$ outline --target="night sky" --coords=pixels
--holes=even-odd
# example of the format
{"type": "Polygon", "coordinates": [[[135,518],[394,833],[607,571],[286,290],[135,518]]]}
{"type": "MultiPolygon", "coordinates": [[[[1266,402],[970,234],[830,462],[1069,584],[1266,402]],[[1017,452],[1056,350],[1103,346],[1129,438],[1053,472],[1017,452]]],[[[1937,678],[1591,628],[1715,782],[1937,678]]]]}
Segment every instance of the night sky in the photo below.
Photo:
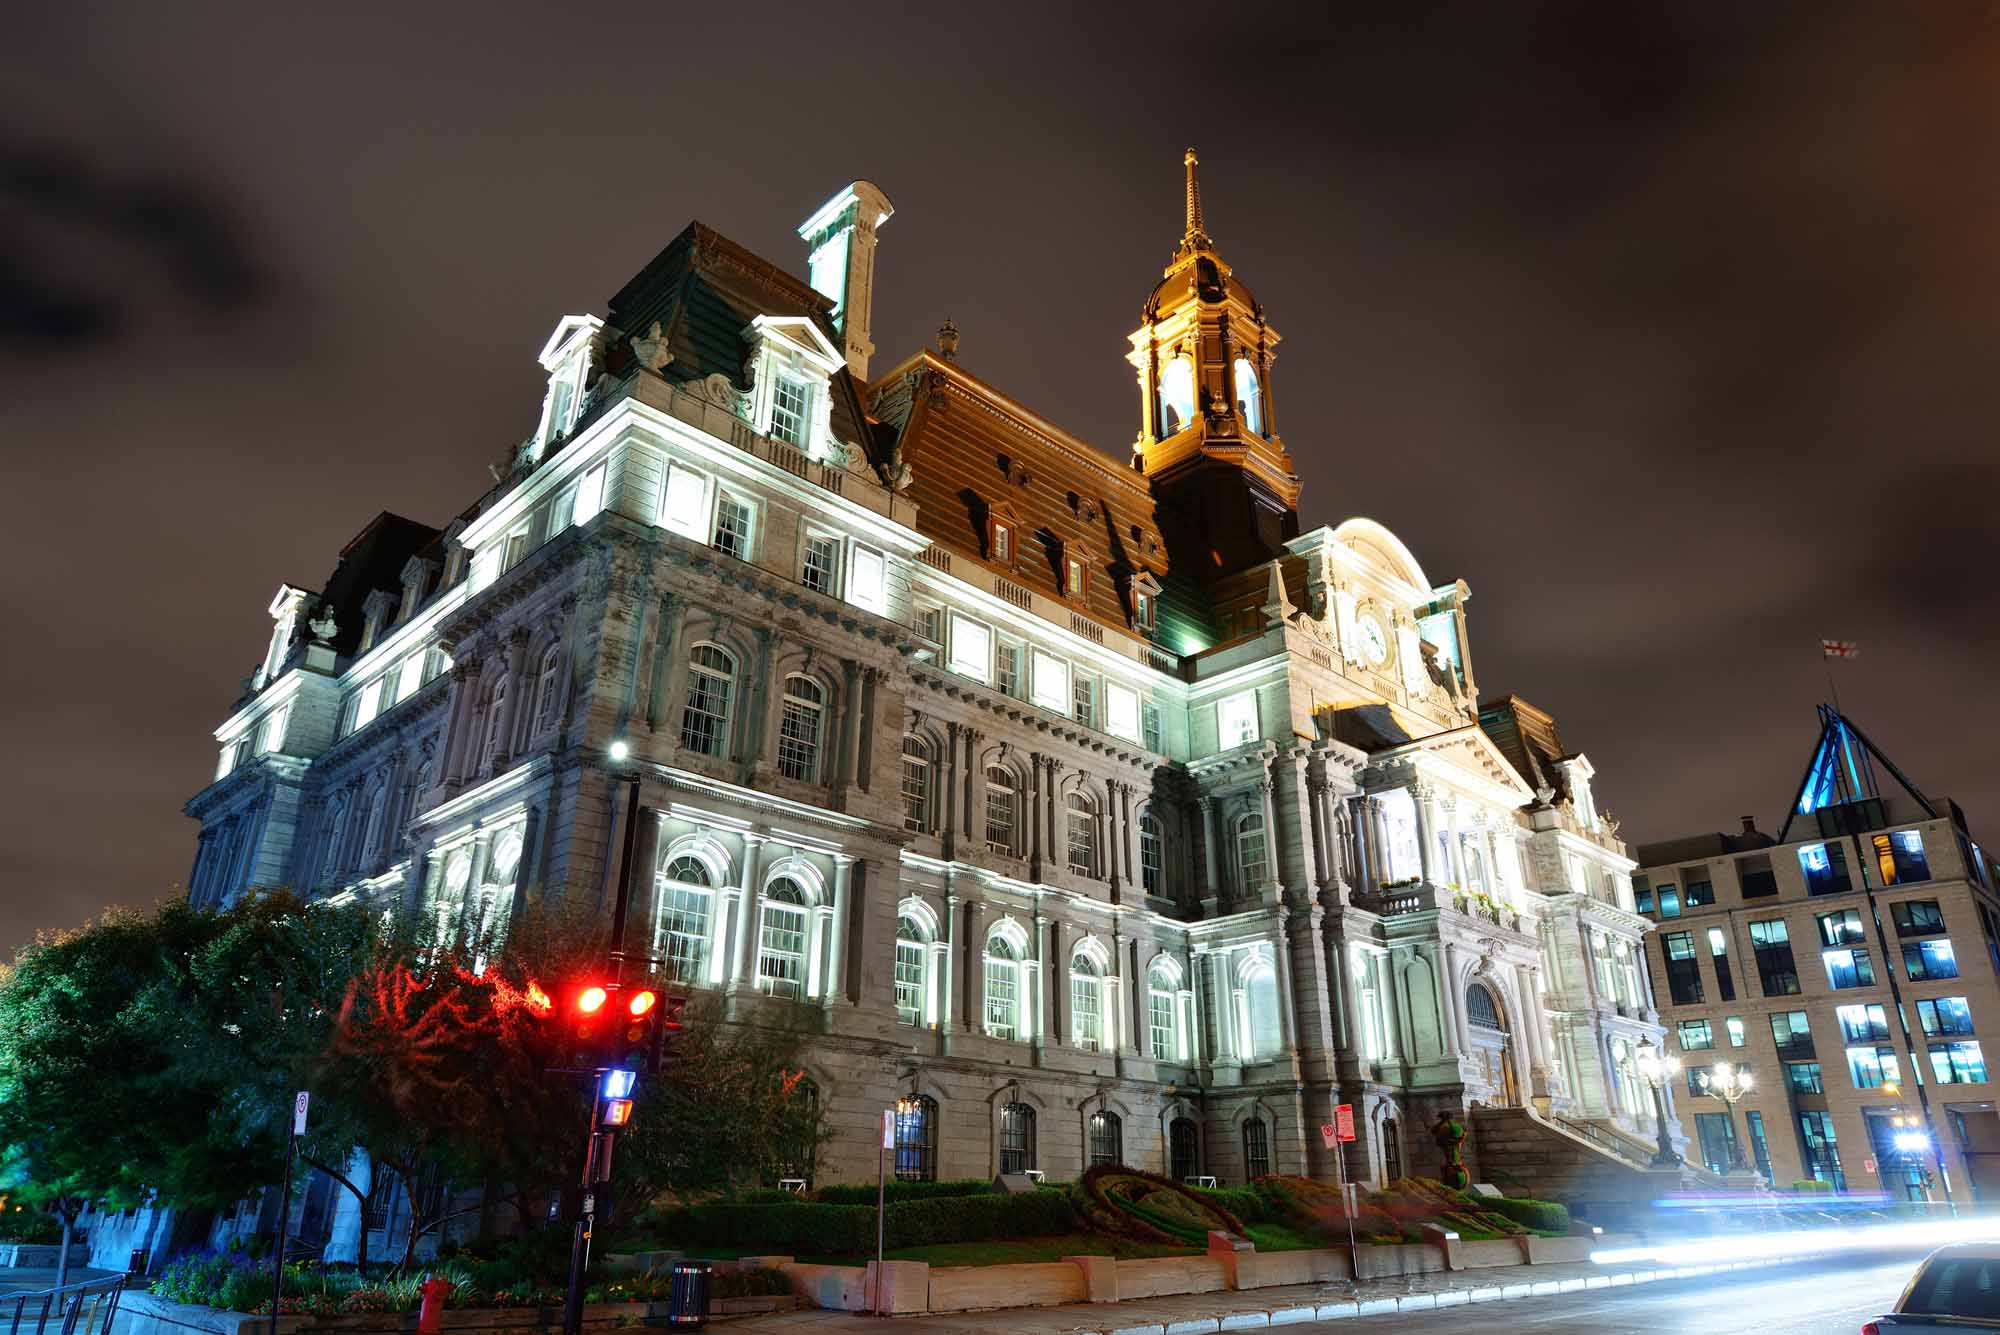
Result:
{"type": "Polygon", "coordinates": [[[1303,476],[1306,528],[1366,513],[1398,531],[1436,581],[1469,581],[1473,666],[1485,696],[1515,690],[1554,713],[1634,842],[1781,818],[1814,734],[1822,634],[1861,643],[1838,684],[1848,710],[1929,792],[1957,797],[1989,844],[2000,844],[1994,676],[2000,342],[2000,9],[1962,4],[1338,5],[1311,19],[1247,6],[826,6],[214,4],[16,5],[0,25],[0,433],[5,445],[6,762],[0,790],[0,949],[115,903],[144,903],[179,890],[195,846],[182,806],[213,774],[213,730],[265,647],[268,598],[281,579],[318,587],[345,541],[381,508],[441,525],[486,487],[486,465],[532,429],[543,386],[532,358],[560,315],[602,303],[692,217],[803,273],[796,223],[851,178],[876,180],[897,206],[878,253],[878,371],[955,319],[967,368],[1122,459],[1138,423],[1124,340],[1180,233],[1181,149],[1200,150],[1210,232],[1284,337],[1272,383],[1279,426],[1303,476]]]}

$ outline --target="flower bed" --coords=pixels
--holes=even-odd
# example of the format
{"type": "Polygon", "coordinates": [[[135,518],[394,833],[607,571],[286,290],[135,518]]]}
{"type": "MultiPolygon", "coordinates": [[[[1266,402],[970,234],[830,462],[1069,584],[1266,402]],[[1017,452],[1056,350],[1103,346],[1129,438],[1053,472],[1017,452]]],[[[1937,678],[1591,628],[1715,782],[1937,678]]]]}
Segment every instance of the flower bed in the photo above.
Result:
{"type": "Polygon", "coordinates": [[[1087,1222],[1100,1233],[1148,1241],[1203,1246],[1209,1232],[1218,1230],[1240,1235],[1244,1230],[1243,1222],[1227,1209],[1166,1178],[1114,1165],[1098,1165],[1088,1170],[1079,1181],[1080,1208],[1087,1222]]]}

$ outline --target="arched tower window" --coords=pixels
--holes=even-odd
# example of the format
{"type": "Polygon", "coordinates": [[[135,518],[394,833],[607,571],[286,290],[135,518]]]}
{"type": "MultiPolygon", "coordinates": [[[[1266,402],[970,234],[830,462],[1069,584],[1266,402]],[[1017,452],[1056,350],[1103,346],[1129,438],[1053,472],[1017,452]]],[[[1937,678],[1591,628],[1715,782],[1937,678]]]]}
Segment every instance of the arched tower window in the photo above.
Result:
{"type": "Polygon", "coordinates": [[[561,648],[559,643],[549,645],[542,658],[538,675],[534,728],[538,733],[554,726],[558,720],[562,703],[561,682],[561,648]]]}
{"type": "Polygon", "coordinates": [[[1239,419],[1247,430],[1260,435],[1264,434],[1264,417],[1261,385],[1256,369],[1248,358],[1238,356],[1233,363],[1234,392],[1239,419]]]}
{"type": "Polygon", "coordinates": [[[1162,438],[1174,435],[1192,422],[1195,415],[1195,378],[1192,360],[1184,354],[1169,359],[1161,369],[1159,399],[1159,433],[1162,438]]]}

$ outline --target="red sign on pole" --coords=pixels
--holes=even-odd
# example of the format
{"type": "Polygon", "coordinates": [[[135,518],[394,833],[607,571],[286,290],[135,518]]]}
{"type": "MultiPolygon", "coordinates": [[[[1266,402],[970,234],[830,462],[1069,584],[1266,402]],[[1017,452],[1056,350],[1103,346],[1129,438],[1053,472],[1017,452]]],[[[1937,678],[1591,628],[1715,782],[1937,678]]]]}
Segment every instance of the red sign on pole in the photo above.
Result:
{"type": "Polygon", "coordinates": [[[1335,1125],[1337,1139],[1342,1142],[1353,1142],[1356,1138],[1352,1104],[1340,1104],[1335,1109],[1336,1120],[1335,1125]]]}
{"type": "Polygon", "coordinates": [[[1329,1149],[1333,1148],[1337,1141],[1337,1130],[1334,1123],[1321,1124],[1320,1133],[1324,1146],[1329,1149]]]}

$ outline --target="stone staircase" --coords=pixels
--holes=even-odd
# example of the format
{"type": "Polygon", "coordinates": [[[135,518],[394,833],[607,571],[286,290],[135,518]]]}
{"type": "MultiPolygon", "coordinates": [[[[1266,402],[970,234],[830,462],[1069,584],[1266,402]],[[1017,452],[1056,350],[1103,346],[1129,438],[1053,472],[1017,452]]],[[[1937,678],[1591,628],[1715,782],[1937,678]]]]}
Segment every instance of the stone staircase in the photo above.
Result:
{"type": "Polygon", "coordinates": [[[1676,1193],[1718,1194],[1742,1189],[1698,1164],[1654,1165],[1655,1146],[1600,1123],[1582,1123],[1540,1113],[1529,1107],[1477,1108],[1470,1115],[1478,1180],[1569,1203],[1577,1216],[1607,1227],[1641,1223],[1655,1201],[1676,1193]]]}

